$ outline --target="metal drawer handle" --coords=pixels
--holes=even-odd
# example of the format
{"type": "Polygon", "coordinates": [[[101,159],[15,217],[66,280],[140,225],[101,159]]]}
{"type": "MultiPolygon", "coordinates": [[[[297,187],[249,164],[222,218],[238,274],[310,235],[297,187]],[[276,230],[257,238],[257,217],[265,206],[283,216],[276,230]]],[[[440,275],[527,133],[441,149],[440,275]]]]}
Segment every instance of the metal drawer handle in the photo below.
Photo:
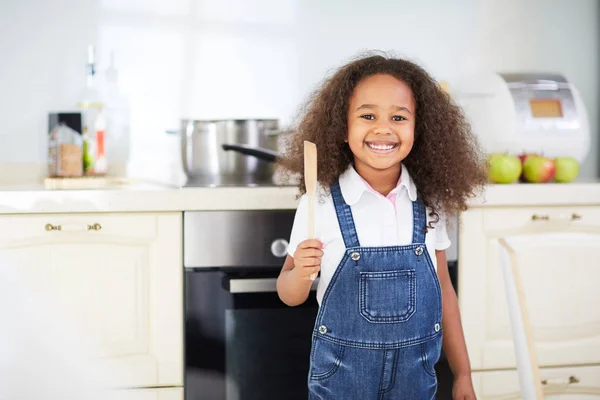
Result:
{"type": "Polygon", "coordinates": [[[548,215],[541,215],[534,214],[531,218],[533,221],[537,221],[544,220],[546,221],[550,219],[548,215]]]}
{"type": "MultiPolygon", "coordinates": [[[[547,221],[551,218],[547,215],[543,215],[533,214],[531,218],[532,221],[547,221]]],[[[581,215],[576,213],[572,213],[570,217],[571,222],[572,221],[581,220],[582,216],[581,215]]],[[[561,218],[561,220],[567,220],[567,218],[561,218]]]]}
{"type": "Polygon", "coordinates": [[[62,230],[62,226],[60,225],[53,225],[49,223],[45,225],[45,230],[48,231],[52,231],[56,230],[58,231],[62,230]]]}
{"type": "MultiPolygon", "coordinates": [[[[233,279],[229,280],[229,292],[233,294],[240,293],[238,294],[249,293],[276,293],[277,291],[276,284],[277,286],[277,278],[256,278],[254,279],[233,279]]],[[[313,291],[317,289],[319,278],[318,278],[312,283],[310,291],[313,291]]]]}
{"type": "Polygon", "coordinates": [[[99,223],[95,223],[95,224],[87,226],[88,231],[91,230],[93,230],[98,231],[102,229],[102,227],[99,223]]]}
{"type": "Polygon", "coordinates": [[[579,383],[580,381],[577,377],[573,376],[569,376],[568,380],[560,379],[546,379],[541,382],[544,385],[549,385],[547,384],[553,385],[572,384],[579,383]]]}
{"type": "MultiPolygon", "coordinates": [[[[63,231],[63,227],[60,225],[55,225],[48,223],[45,226],[45,230],[48,231],[63,231]]],[[[90,231],[98,231],[102,229],[102,227],[99,223],[95,223],[93,224],[88,224],[87,226],[87,230],[90,231]]],[[[82,229],[83,228],[74,226],[76,227],[71,226],[69,229],[64,229],[66,230],[77,231],[81,231],[82,229]]]]}

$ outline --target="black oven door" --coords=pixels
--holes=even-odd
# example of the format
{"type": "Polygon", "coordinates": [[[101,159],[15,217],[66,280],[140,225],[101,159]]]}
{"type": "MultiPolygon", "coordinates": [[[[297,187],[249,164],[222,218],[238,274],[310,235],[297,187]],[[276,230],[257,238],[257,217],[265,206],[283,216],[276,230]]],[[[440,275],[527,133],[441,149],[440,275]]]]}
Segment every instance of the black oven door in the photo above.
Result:
{"type": "Polygon", "coordinates": [[[193,269],[186,269],[185,307],[186,305],[185,396],[186,400],[255,400],[308,399],[307,381],[311,343],[311,335],[318,308],[314,289],[307,300],[302,306],[290,307],[281,302],[276,292],[276,280],[279,270],[264,270],[258,273],[256,267],[245,271],[193,269]]]}

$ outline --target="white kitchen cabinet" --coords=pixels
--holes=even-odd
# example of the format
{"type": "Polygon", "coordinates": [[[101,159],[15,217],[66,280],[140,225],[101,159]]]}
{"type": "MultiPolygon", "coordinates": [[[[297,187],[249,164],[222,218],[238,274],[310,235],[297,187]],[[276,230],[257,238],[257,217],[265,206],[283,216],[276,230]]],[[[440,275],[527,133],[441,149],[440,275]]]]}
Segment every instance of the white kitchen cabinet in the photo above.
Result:
{"type": "MultiPolygon", "coordinates": [[[[90,360],[96,361],[106,374],[107,384],[113,387],[183,386],[183,287],[182,250],[182,213],[132,214],[59,214],[0,216],[0,267],[13,277],[24,293],[29,293],[37,298],[58,328],[81,339],[88,347],[90,360]]],[[[169,400],[177,397],[166,391],[134,398],[169,400]]],[[[25,305],[16,304],[25,313],[29,312],[25,305]]]]}
{"type": "MultiPolygon", "coordinates": [[[[600,400],[600,366],[590,366],[588,367],[546,368],[540,369],[540,375],[545,400],[600,400]]],[[[522,400],[517,370],[507,370],[505,371],[494,371],[474,372],[472,377],[475,390],[478,400],[522,400]]]]}
{"type": "Polygon", "coordinates": [[[116,391],[108,396],[108,398],[102,400],[184,400],[184,393],[183,388],[166,388],[162,389],[146,389],[124,390],[116,391]]]}
{"type": "Polygon", "coordinates": [[[461,215],[459,231],[459,300],[469,355],[474,370],[516,368],[516,363],[505,291],[502,263],[507,261],[499,239],[504,238],[514,250],[526,300],[538,363],[542,366],[553,366],[587,364],[600,364],[600,266],[600,206],[559,206],[555,207],[476,207],[461,215]]]}

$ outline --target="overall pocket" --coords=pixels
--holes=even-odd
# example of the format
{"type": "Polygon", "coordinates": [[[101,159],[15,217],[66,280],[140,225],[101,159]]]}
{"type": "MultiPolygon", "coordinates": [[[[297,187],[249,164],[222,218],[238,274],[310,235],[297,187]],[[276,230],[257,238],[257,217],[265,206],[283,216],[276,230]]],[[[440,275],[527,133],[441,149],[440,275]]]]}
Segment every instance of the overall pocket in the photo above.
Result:
{"type": "Polygon", "coordinates": [[[333,375],[341,364],[344,350],[344,346],[322,339],[316,339],[314,342],[314,347],[312,350],[312,356],[309,375],[311,380],[320,380],[325,379],[333,375]]]}
{"type": "Polygon", "coordinates": [[[405,322],[415,313],[416,305],[416,278],[414,269],[378,272],[360,272],[360,292],[359,296],[360,306],[360,312],[363,318],[372,323],[390,323],[405,322]]]}
{"type": "Polygon", "coordinates": [[[442,336],[438,336],[433,339],[422,343],[421,344],[421,359],[424,370],[430,375],[436,377],[435,365],[438,361],[440,357],[442,348],[442,336]]]}

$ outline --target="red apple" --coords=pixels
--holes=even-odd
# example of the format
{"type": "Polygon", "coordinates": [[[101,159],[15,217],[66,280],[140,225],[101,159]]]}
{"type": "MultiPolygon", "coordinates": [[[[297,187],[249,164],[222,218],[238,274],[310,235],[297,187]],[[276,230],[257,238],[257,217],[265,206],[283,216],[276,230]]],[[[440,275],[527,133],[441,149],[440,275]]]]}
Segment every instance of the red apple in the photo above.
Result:
{"type": "Polygon", "coordinates": [[[524,164],[524,163],[528,157],[533,156],[539,156],[538,154],[534,153],[522,153],[518,155],[518,156],[522,164],[524,164]]]}
{"type": "Polygon", "coordinates": [[[523,167],[523,177],[527,182],[538,183],[546,183],[553,180],[556,173],[554,161],[548,158],[540,156],[528,156],[525,161],[523,167]]]}

